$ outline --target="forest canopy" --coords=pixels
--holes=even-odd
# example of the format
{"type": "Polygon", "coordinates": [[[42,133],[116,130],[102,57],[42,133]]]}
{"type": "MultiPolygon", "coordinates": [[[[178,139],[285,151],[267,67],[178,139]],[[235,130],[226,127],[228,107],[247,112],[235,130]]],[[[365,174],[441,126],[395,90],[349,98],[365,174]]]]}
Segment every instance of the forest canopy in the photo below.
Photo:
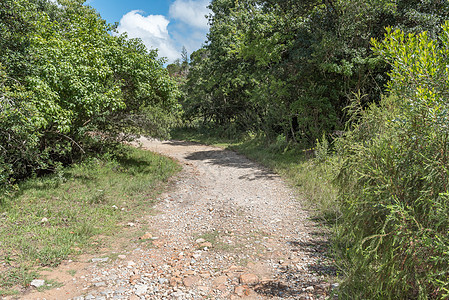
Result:
{"type": "Polygon", "coordinates": [[[427,31],[430,37],[435,37],[441,29],[440,25],[449,17],[449,6],[447,1],[385,0],[353,0],[349,1],[331,0],[322,1],[312,0],[303,1],[285,0],[280,1],[266,0],[212,0],[210,7],[212,13],[209,17],[210,29],[206,46],[192,54],[185,92],[184,109],[189,120],[201,119],[205,124],[220,124],[231,132],[240,131],[262,132],[271,139],[281,135],[290,141],[304,145],[313,145],[324,133],[329,134],[335,131],[344,129],[349,117],[345,109],[354,97],[361,97],[364,104],[379,102],[389,78],[387,73],[390,69],[386,62],[372,51],[371,38],[382,39],[388,26],[402,30],[407,33],[427,31]]]}
{"type": "Polygon", "coordinates": [[[59,4],[44,0],[1,0],[0,6],[0,186],[11,184],[16,180],[27,176],[56,170],[61,166],[74,161],[86,153],[101,150],[112,143],[126,140],[139,133],[166,137],[170,126],[176,120],[179,110],[177,99],[179,94],[176,83],[172,80],[164,66],[165,60],[158,59],[157,50],[148,50],[140,40],[117,34],[114,25],[107,24],[94,9],[83,4],[83,0],[59,0],[59,4]]]}

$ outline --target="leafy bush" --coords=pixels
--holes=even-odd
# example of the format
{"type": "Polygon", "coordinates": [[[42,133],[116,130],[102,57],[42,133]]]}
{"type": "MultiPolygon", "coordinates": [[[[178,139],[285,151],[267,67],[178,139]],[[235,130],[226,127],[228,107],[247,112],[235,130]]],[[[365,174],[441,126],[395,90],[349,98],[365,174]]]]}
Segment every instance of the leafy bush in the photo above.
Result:
{"type": "Polygon", "coordinates": [[[209,7],[213,13],[209,16],[210,30],[207,44],[201,49],[193,53],[185,87],[185,115],[190,119],[200,118],[203,122],[222,127],[237,125],[240,130],[252,132],[261,131],[271,139],[281,135],[306,147],[312,147],[324,131],[329,133],[343,129],[348,117],[343,108],[347,106],[349,96],[358,91],[364,95],[364,104],[379,102],[388,78],[387,74],[389,67],[382,59],[373,54],[370,42],[371,38],[382,38],[387,25],[410,32],[430,31],[433,37],[439,32],[439,25],[449,18],[449,1],[371,0],[322,1],[308,0],[303,1],[293,0],[214,0],[209,7]]]}
{"type": "Polygon", "coordinates": [[[82,5],[83,1],[75,0],[60,0],[58,6],[50,1],[32,0],[5,0],[0,3],[0,103],[0,188],[35,173],[51,172],[59,168],[61,164],[71,163],[89,151],[97,152],[114,143],[129,139],[138,134],[151,134],[157,136],[167,136],[169,127],[177,120],[179,111],[177,102],[178,94],[177,86],[163,66],[164,61],[157,58],[157,50],[147,50],[140,40],[128,39],[126,35],[116,36],[109,34],[116,29],[104,21],[93,8],[82,5]]]}
{"type": "Polygon", "coordinates": [[[449,22],[443,26],[438,40],[431,40],[427,33],[405,35],[403,31],[388,29],[384,42],[373,41],[376,53],[384,57],[391,66],[390,96],[382,100],[380,106],[373,105],[360,113],[360,120],[344,138],[340,140],[337,148],[344,160],[340,169],[339,179],[341,208],[344,217],[339,231],[343,255],[348,263],[348,277],[342,288],[343,297],[355,299],[433,299],[449,297],[449,216],[449,131],[448,127],[449,109],[448,100],[449,84],[448,54],[449,44],[449,22]]]}

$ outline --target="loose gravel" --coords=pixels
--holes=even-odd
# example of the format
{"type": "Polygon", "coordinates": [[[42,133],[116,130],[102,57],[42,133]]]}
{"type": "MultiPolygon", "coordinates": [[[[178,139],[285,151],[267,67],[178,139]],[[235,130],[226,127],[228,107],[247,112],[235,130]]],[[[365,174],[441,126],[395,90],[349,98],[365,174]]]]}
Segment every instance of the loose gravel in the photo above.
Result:
{"type": "Polygon", "coordinates": [[[130,251],[118,253],[113,257],[97,257],[82,265],[83,270],[74,275],[71,282],[62,287],[41,293],[32,292],[23,299],[71,299],[75,300],[132,299],[328,299],[337,285],[331,283],[335,270],[326,255],[326,234],[311,221],[294,191],[285,185],[279,176],[238,154],[228,150],[181,141],[160,141],[141,138],[139,142],[141,147],[177,159],[183,166],[183,170],[174,178],[172,188],[160,197],[155,209],[158,213],[127,225],[146,232],[139,241],[129,241],[133,245],[130,251]]]}

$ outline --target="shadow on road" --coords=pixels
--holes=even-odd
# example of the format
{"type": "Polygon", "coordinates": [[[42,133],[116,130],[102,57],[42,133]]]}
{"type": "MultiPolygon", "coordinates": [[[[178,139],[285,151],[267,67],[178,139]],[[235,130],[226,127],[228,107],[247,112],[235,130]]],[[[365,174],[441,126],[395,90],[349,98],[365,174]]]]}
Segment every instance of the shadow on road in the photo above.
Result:
{"type": "Polygon", "coordinates": [[[274,281],[271,281],[260,284],[255,290],[255,292],[261,295],[275,297],[288,298],[302,294],[302,290],[301,289],[286,285],[279,282],[274,281]]]}
{"type": "Polygon", "coordinates": [[[300,252],[304,253],[306,257],[313,258],[310,263],[306,265],[307,269],[299,268],[295,265],[281,266],[279,276],[276,280],[262,283],[256,286],[255,292],[261,295],[271,297],[303,299],[323,299],[327,295],[331,295],[331,285],[327,282],[326,278],[332,277],[336,276],[336,268],[330,259],[326,258],[326,253],[329,246],[328,242],[320,240],[313,240],[308,242],[296,241],[289,241],[288,244],[291,248],[291,252],[300,252]],[[314,297],[309,297],[311,293],[314,297]]]}
{"type": "Polygon", "coordinates": [[[313,257],[318,259],[318,261],[314,263],[307,266],[309,270],[316,274],[327,276],[336,276],[337,269],[335,265],[326,257],[329,247],[329,241],[325,240],[316,240],[314,241],[302,242],[295,241],[291,241],[287,243],[292,247],[291,251],[294,252],[302,251],[308,253],[308,257],[313,257]]]}
{"type": "Polygon", "coordinates": [[[166,145],[179,146],[194,146],[203,145],[203,144],[196,142],[187,141],[175,140],[169,140],[171,141],[166,141],[162,143],[166,145]]]}
{"type": "Polygon", "coordinates": [[[259,179],[273,179],[279,177],[278,175],[274,173],[267,169],[261,167],[255,163],[242,156],[238,155],[232,151],[224,150],[219,150],[197,151],[186,156],[185,159],[189,160],[200,161],[204,161],[209,164],[227,167],[231,167],[241,169],[252,169],[253,171],[247,174],[240,176],[239,179],[252,181],[259,179]]]}

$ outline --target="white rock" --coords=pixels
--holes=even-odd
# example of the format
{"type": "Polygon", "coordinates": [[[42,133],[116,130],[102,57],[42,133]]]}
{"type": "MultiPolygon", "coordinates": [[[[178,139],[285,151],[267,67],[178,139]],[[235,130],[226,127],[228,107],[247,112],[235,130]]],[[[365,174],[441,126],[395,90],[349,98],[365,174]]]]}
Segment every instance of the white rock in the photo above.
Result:
{"type": "Polygon", "coordinates": [[[47,223],[49,220],[45,217],[43,218],[42,218],[40,222],[43,223],[47,223]]]}
{"type": "Polygon", "coordinates": [[[147,292],[148,288],[148,286],[146,285],[136,285],[135,288],[135,294],[139,296],[143,295],[147,292]]]}
{"type": "Polygon", "coordinates": [[[94,258],[90,261],[95,262],[106,262],[110,259],[107,257],[103,258],[94,258]]]}
{"type": "Polygon", "coordinates": [[[36,279],[32,281],[31,281],[30,285],[35,287],[38,288],[44,285],[45,284],[45,280],[42,280],[36,279]]]}
{"type": "Polygon", "coordinates": [[[104,282],[100,282],[93,284],[97,287],[107,286],[106,285],[106,283],[104,282]]]}
{"type": "Polygon", "coordinates": [[[168,281],[166,278],[159,278],[159,280],[158,280],[160,284],[164,284],[169,282],[168,281]]]}

